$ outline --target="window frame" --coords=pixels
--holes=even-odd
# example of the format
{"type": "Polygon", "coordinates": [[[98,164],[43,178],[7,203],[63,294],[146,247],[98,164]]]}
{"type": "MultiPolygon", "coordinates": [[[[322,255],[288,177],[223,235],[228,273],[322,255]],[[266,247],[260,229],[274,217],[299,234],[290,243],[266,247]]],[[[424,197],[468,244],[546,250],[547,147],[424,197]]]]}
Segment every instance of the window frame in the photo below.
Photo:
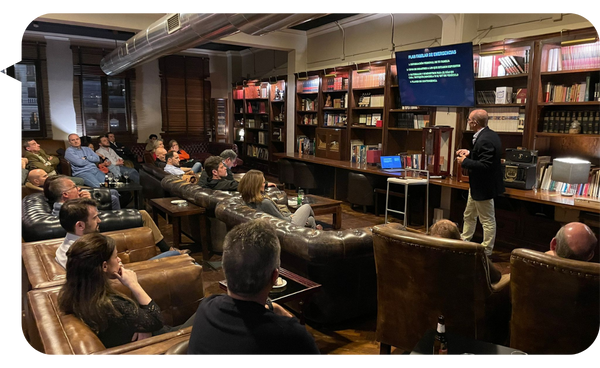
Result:
{"type": "MultiPolygon", "coordinates": [[[[38,131],[32,131],[24,130],[21,126],[21,133],[23,138],[47,138],[46,123],[46,116],[44,106],[44,90],[41,61],[39,57],[39,47],[37,48],[37,59],[26,58],[11,66],[6,69],[6,73],[13,78],[16,79],[16,75],[15,64],[32,64],[35,68],[35,73],[36,97],[37,101],[36,102],[38,110],[38,117],[40,128],[38,131]]],[[[21,119],[23,119],[23,106],[21,102],[21,119]]]]}

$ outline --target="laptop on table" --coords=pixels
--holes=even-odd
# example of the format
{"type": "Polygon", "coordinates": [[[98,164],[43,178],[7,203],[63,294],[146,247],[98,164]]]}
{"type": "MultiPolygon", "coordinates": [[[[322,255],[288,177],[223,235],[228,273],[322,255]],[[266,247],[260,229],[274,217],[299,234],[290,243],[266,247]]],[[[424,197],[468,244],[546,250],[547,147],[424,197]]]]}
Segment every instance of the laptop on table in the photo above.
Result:
{"type": "Polygon", "coordinates": [[[402,171],[403,168],[400,156],[396,155],[397,156],[381,156],[380,158],[381,170],[387,172],[397,172],[402,171]]]}

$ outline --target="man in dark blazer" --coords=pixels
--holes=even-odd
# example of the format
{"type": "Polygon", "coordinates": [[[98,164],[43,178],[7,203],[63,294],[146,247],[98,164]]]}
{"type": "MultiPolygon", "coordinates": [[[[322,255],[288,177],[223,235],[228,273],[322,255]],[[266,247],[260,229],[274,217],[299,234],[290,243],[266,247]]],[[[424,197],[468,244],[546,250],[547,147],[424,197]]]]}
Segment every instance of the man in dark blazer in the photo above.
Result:
{"type": "Polygon", "coordinates": [[[489,116],[485,110],[475,110],[470,113],[467,122],[471,130],[475,131],[473,138],[473,147],[470,151],[466,149],[461,149],[456,152],[458,162],[469,171],[469,181],[470,187],[467,204],[464,213],[464,224],[461,236],[463,240],[470,241],[474,234],[478,217],[482,225],[483,231],[483,244],[485,248],[485,252],[488,256],[492,254],[496,233],[494,198],[504,192],[504,187],[501,166],[501,158],[502,146],[499,136],[487,126],[489,116]]]}

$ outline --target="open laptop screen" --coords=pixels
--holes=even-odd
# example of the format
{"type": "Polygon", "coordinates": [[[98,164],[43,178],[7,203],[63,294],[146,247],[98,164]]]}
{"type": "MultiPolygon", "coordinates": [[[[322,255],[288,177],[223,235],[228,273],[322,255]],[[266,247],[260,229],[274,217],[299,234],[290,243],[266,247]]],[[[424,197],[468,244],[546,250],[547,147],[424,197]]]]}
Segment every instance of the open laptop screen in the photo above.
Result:
{"type": "Polygon", "coordinates": [[[400,156],[395,155],[397,156],[382,156],[380,157],[381,169],[401,169],[402,167],[400,156]]]}

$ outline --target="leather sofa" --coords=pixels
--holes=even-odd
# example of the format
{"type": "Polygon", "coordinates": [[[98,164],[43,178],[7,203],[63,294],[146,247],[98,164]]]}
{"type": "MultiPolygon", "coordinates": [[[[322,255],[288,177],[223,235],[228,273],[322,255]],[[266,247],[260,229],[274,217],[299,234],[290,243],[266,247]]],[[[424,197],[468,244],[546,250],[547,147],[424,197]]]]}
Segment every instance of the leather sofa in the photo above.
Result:
{"type": "MultiPolygon", "coordinates": [[[[107,350],[94,333],[79,319],[72,315],[65,315],[59,311],[57,300],[61,285],[33,290],[27,294],[30,309],[34,322],[30,343],[36,349],[47,354],[163,354],[172,346],[190,337],[191,327],[111,348],[107,350]]],[[[189,255],[175,256],[152,261],[144,261],[130,264],[129,268],[136,271],[138,281],[143,288],[160,307],[165,325],[179,326],[195,313],[203,296],[202,267],[194,263],[189,255]]],[[[115,289],[131,297],[130,291],[117,280],[111,280],[115,289]]]]}
{"type": "MultiPolygon", "coordinates": [[[[328,324],[335,323],[376,312],[376,278],[371,229],[367,227],[337,231],[324,231],[298,226],[246,206],[241,199],[237,197],[223,200],[217,204],[215,211],[216,218],[224,222],[229,229],[236,225],[259,218],[265,218],[275,227],[281,246],[281,266],[287,269],[322,285],[321,291],[314,295],[304,310],[306,319],[317,323],[328,324]]],[[[385,227],[399,227],[401,224],[389,224],[385,227]]]]}
{"type": "Polygon", "coordinates": [[[510,262],[511,276],[511,290],[512,312],[510,324],[510,346],[530,354],[578,354],[591,346],[598,337],[600,322],[600,263],[588,262],[566,259],[527,249],[514,249],[511,254],[510,262]]]}
{"type": "MultiPolygon", "coordinates": [[[[47,239],[52,239],[64,237],[67,233],[61,226],[58,217],[52,215],[52,209],[42,193],[34,193],[23,198],[22,203],[22,237],[24,241],[29,242],[47,239]]],[[[144,225],[139,211],[132,209],[122,209],[120,210],[103,210],[99,211],[99,215],[101,222],[99,226],[101,232],[140,227],[144,225]]],[[[104,193],[104,197],[109,196],[102,201],[107,201],[110,205],[110,194],[106,188],[93,188],[91,197],[96,198],[95,193],[104,193]]]]}
{"type": "Polygon", "coordinates": [[[170,197],[170,194],[162,188],[161,183],[162,179],[170,175],[162,169],[153,164],[146,163],[142,163],[141,168],[139,172],[140,176],[140,181],[142,188],[143,198],[147,200],[155,198],[161,198],[170,197]]]}
{"type": "MultiPolygon", "coordinates": [[[[176,176],[168,175],[162,179],[161,186],[165,192],[170,193],[171,196],[181,198],[206,209],[205,217],[209,220],[209,224],[207,224],[208,236],[211,242],[209,246],[213,252],[221,252],[223,239],[227,231],[227,226],[215,217],[215,209],[218,203],[225,199],[240,197],[239,192],[234,192],[215,190],[200,187],[199,185],[189,183],[176,176]]],[[[201,239],[198,223],[200,216],[188,216],[182,219],[182,232],[199,244],[201,239]]],[[[282,204],[287,204],[287,194],[274,187],[269,187],[265,193],[276,202],[282,204]]],[[[234,173],[234,177],[238,175],[234,173]]]]}

